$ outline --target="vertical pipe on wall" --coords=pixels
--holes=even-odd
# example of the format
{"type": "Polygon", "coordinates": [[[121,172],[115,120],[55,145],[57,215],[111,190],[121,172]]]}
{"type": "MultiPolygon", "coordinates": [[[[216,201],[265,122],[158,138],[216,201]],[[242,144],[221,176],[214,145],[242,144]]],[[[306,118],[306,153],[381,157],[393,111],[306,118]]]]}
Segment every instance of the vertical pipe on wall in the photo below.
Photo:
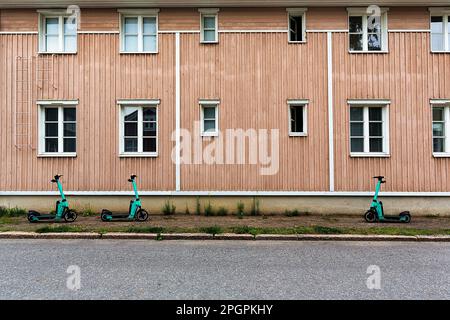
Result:
{"type": "Polygon", "coordinates": [[[327,60],[328,96],[328,123],[329,157],[329,191],[334,192],[334,147],[333,110],[333,82],[332,75],[333,77],[332,60],[332,32],[327,31],[327,60]]]}
{"type": "Polygon", "coordinates": [[[175,51],[176,49],[175,58],[175,71],[176,75],[175,76],[176,81],[175,86],[175,95],[176,93],[175,102],[175,114],[176,120],[175,118],[176,142],[175,150],[176,156],[175,162],[176,170],[175,168],[176,182],[176,192],[181,190],[181,176],[180,157],[181,159],[180,151],[181,153],[180,144],[180,123],[181,111],[180,82],[180,33],[176,31],[175,38],[175,51]]]}

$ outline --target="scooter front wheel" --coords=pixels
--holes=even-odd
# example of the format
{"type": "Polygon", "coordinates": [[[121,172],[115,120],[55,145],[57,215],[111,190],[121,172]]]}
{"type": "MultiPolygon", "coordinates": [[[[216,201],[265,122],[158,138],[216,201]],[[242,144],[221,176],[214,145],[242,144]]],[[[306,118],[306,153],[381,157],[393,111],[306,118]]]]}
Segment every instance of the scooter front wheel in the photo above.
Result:
{"type": "Polygon", "coordinates": [[[147,211],[143,209],[139,209],[137,212],[136,219],[138,221],[143,222],[147,220],[149,216],[148,212],[147,211]]]}
{"type": "Polygon", "coordinates": [[[376,215],[374,211],[370,210],[369,210],[365,213],[364,217],[366,222],[372,223],[375,222],[376,218],[376,215]]]}
{"type": "Polygon", "coordinates": [[[401,216],[403,218],[403,222],[406,223],[410,223],[411,221],[411,215],[408,213],[405,214],[401,216]]]}
{"type": "Polygon", "coordinates": [[[73,210],[67,210],[64,215],[64,219],[65,221],[70,223],[75,221],[77,217],[77,213],[73,210]]]}

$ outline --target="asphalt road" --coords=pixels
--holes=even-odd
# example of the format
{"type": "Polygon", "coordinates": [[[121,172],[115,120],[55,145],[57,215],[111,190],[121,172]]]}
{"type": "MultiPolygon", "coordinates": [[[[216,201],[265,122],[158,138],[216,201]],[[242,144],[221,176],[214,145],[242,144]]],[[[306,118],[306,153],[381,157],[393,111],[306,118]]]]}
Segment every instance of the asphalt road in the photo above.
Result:
{"type": "MultiPolygon", "coordinates": [[[[123,241],[95,240],[0,240],[0,299],[320,299],[450,299],[450,243],[342,242],[335,243],[329,242],[209,241],[123,241]],[[380,267],[380,289],[368,289],[366,282],[369,275],[366,270],[371,264],[380,267]],[[67,268],[72,265],[79,266],[80,290],[67,289],[67,278],[76,279],[76,270],[68,275],[67,268]]],[[[77,281],[69,281],[73,285],[77,286],[77,281]]]]}

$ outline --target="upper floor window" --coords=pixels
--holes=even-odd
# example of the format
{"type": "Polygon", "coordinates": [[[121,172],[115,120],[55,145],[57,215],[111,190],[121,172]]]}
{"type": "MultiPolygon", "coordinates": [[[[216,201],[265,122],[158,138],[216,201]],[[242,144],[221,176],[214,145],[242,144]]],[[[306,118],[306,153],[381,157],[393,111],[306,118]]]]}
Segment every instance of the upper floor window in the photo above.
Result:
{"type": "Polygon", "coordinates": [[[431,39],[431,50],[434,52],[450,52],[450,8],[445,10],[436,8],[430,8],[431,15],[430,19],[431,39]]]}
{"type": "Polygon", "coordinates": [[[37,101],[40,108],[39,115],[39,155],[56,156],[76,156],[76,124],[77,120],[76,111],[76,107],[77,101],[37,101]]]}
{"type": "Polygon", "coordinates": [[[389,101],[368,100],[366,101],[356,100],[349,101],[350,109],[350,154],[353,156],[381,156],[388,155],[389,151],[388,110],[389,101]]]}
{"type": "Polygon", "coordinates": [[[201,100],[199,103],[201,108],[200,113],[201,111],[201,136],[218,136],[219,132],[218,123],[218,112],[219,100],[201,100]]]}
{"type": "Polygon", "coordinates": [[[307,9],[297,8],[287,8],[288,16],[288,25],[289,29],[288,36],[288,41],[292,43],[299,42],[306,42],[306,22],[305,18],[307,9]]]}
{"type": "Polygon", "coordinates": [[[289,136],[307,136],[307,108],[308,100],[288,100],[289,114],[289,136]]]}
{"type": "Polygon", "coordinates": [[[39,11],[39,52],[44,53],[76,53],[77,49],[77,19],[76,15],[71,15],[65,12],[67,11],[56,10],[52,11],[39,11]]]}
{"type": "Polygon", "coordinates": [[[158,114],[157,105],[159,104],[159,100],[126,100],[117,102],[120,106],[120,156],[157,156],[158,148],[158,114]]]}
{"type": "Polygon", "coordinates": [[[348,8],[349,18],[348,24],[349,26],[349,52],[380,52],[387,51],[387,41],[388,37],[387,28],[387,9],[381,9],[380,12],[371,12],[367,9],[352,8],[348,8]]]}
{"type": "Polygon", "coordinates": [[[142,10],[136,11],[123,9],[125,10],[119,10],[120,14],[121,53],[158,53],[158,11],[160,10],[154,9],[142,10]]]}
{"type": "Polygon", "coordinates": [[[200,41],[203,43],[218,43],[218,13],[219,9],[209,8],[207,9],[199,9],[200,15],[200,41]]]}
{"type": "Polygon", "coordinates": [[[450,100],[431,100],[432,112],[432,128],[433,150],[433,156],[450,156],[450,100]]]}

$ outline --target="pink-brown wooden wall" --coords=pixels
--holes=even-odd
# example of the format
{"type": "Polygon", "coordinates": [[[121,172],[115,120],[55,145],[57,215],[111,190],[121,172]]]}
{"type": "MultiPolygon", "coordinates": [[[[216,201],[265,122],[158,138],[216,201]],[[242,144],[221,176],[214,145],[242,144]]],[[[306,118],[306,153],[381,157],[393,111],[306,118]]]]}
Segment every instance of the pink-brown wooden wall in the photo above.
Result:
{"type": "MultiPolygon", "coordinates": [[[[119,54],[119,34],[78,34],[78,53],[74,55],[37,55],[37,34],[0,34],[0,191],[31,190],[52,190],[47,180],[56,172],[65,174],[65,189],[82,191],[129,190],[126,178],[130,173],[139,174],[141,190],[175,190],[175,167],[171,160],[172,144],[171,135],[175,127],[175,35],[170,33],[159,34],[159,53],[149,55],[119,54]],[[38,158],[36,149],[14,147],[14,112],[18,99],[16,83],[24,78],[24,74],[29,74],[31,91],[30,140],[33,148],[37,148],[37,99],[79,99],[77,130],[77,158],[38,158]],[[116,99],[161,99],[159,110],[159,156],[155,158],[118,158],[118,110],[116,99]],[[40,64],[41,71],[18,74],[17,70],[27,63],[35,69],[40,64]]],[[[219,45],[200,45],[198,33],[181,33],[181,128],[193,129],[194,122],[199,120],[198,99],[220,98],[220,129],[235,128],[280,129],[280,171],[274,176],[260,176],[258,165],[181,165],[181,190],[234,190],[325,191],[329,190],[326,33],[307,33],[307,44],[287,44],[287,18],[285,8],[255,9],[222,8],[219,13],[219,30],[281,30],[273,33],[219,33],[219,45]],[[308,137],[288,137],[287,99],[308,99],[308,137]]],[[[450,158],[432,158],[430,98],[450,98],[450,54],[430,54],[429,33],[421,32],[389,32],[389,54],[349,54],[347,33],[333,33],[333,61],[335,190],[340,191],[361,191],[373,189],[371,176],[381,174],[388,176],[387,191],[450,191],[450,158]],[[348,99],[377,98],[390,99],[390,158],[349,158],[348,99]]],[[[309,8],[307,15],[307,30],[345,30],[347,26],[346,8],[309,8]]],[[[159,13],[159,31],[199,30],[199,14],[197,9],[163,9],[159,13]]],[[[426,8],[391,8],[388,15],[389,29],[429,29],[429,15],[426,8]]],[[[118,31],[118,15],[116,9],[82,9],[80,31],[118,31]]],[[[38,31],[36,10],[0,10],[0,32],[38,31]]]]}

